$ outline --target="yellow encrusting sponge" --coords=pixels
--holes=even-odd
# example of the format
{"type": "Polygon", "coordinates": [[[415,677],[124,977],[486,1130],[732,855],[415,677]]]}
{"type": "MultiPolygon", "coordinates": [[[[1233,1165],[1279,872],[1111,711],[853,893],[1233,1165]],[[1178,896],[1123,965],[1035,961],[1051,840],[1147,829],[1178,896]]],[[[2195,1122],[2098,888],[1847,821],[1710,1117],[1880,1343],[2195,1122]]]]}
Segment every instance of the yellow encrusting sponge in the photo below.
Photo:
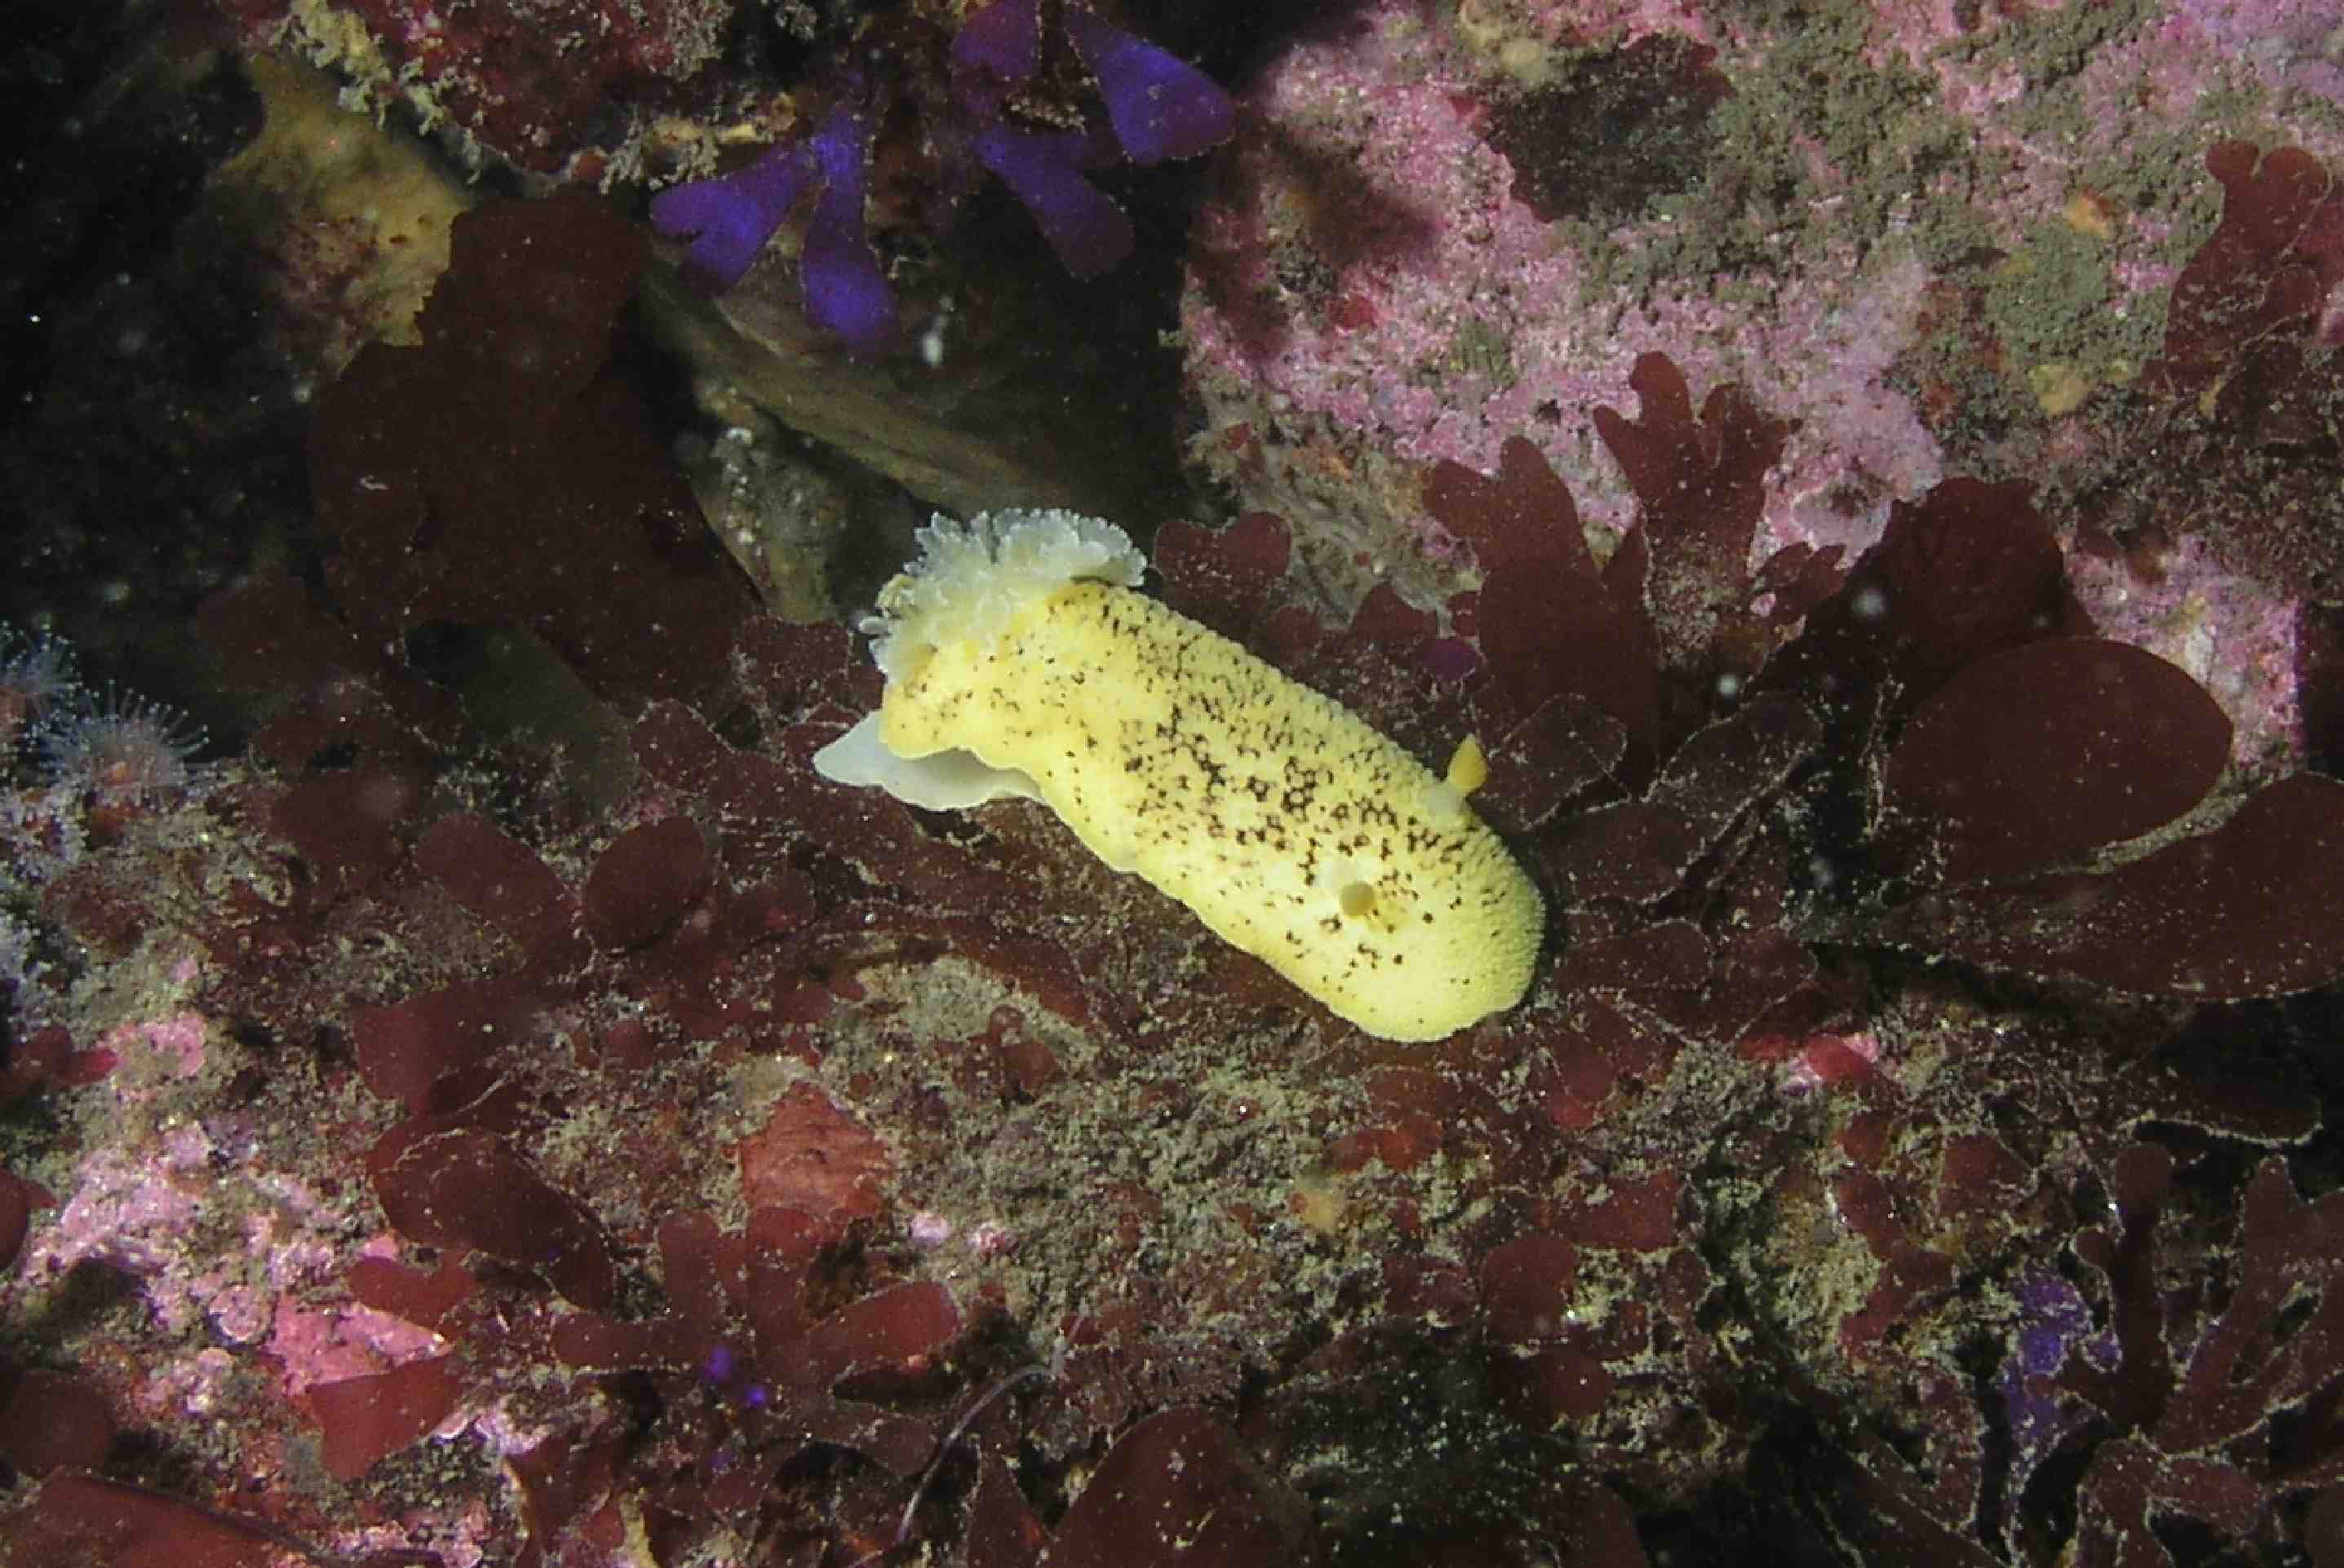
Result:
{"type": "Polygon", "coordinates": [[[1297,683],[1208,629],[1133,591],[1146,563],[1114,525],[1063,511],[1005,511],[956,524],[940,517],[921,532],[922,558],[881,593],[874,654],[888,678],[882,708],[814,758],[819,771],[844,783],[877,785],[935,810],[1018,794],[1045,802],[1111,867],[1137,874],[1194,911],[1207,925],[1369,1033],[1399,1041],[1437,1039],[1521,1000],[1531,977],[1544,924],[1541,895],[1463,797],[1487,772],[1470,737],[1442,780],[1340,705],[1297,683]]]}

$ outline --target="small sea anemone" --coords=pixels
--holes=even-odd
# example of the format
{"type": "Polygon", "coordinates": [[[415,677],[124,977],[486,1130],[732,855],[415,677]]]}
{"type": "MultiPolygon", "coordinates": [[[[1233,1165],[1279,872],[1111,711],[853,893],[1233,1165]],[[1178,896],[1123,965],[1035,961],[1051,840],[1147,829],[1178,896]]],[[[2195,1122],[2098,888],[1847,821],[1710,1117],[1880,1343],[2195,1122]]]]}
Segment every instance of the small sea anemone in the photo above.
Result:
{"type": "Polygon", "coordinates": [[[174,708],[134,696],[124,696],[110,685],[100,697],[61,709],[41,721],[35,737],[42,760],[56,784],[88,794],[105,804],[128,804],[185,787],[191,778],[190,762],[207,738],[201,727],[174,708]]]}
{"type": "Polygon", "coordinates": [[[45,634],[27,635],[0,624],[0,747],[11,746],[28,721],[76,688],[72,648],[63,641],[45,634]]]}

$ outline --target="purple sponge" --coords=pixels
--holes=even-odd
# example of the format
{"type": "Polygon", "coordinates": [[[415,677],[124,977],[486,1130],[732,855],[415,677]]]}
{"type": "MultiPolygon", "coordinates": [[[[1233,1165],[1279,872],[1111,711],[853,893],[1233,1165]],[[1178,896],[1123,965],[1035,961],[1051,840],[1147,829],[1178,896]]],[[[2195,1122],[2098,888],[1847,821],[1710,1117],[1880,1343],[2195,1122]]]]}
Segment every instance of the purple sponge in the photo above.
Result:
{"type": "Polygon", "coordinates": [[[864,206],[867,188],[868,116],[861,103],[851,100],[834,109],[808,140],[772,147],[753,163],[732,175],[673,187],[652,198],[652,224],[666,235],[694,237],[684,263],[687,273],[713,292],[735,286],[810,190],[813,197],[799,267],[808,319],[860,349],[881,349],[895,330],[894,300],[864,231],[864,206]]]}
{"type": "Polygon", "coordinates": [[[810,170],[801,145],[776,145],[743,169],[720,178],[696,181],[669,188],[653,197],[650,212],[654,227],[670,237],[694,237],[683,266],[695,280],[717,292],[737,285],[795,204],[810,170]]]}
{"type": "Polygon", "coordinates": [[[996,123],[975,132],[971,144],[983,166],[1005,183],[1026,207],[1063,266],[1073,277],[1087,278],[1113,269],[1133,248],[1134,234],[1129,219],[1113,199],[1082,177],[1079,169],[1094,161],[1091,136],[1084,132],[1032,132],[996,123]]]}
{"type": "MultiPolygon", "coordinates": [[[[1077,0],[1069,0],[1063,24],[1079,56],[1096,78],[1117,140],[1133,161],[1144,166],[1200,155],[1228,138],[1234,128],[1234,106],[1227,95],[1204,74],[1163,49],[1106,23],[1077,0]]],[[[1003,0],[1003,4],[1022,4],[1025,0],[1003,0]]]]}
{"type": "MultiPolygon", "coordinates": [[[[934,140],[942,148],[958,147],[1013,190],[1069,273],[1086,278],[1111,269],[1131,251],[1135,238],[1127,217],[1082,173],[1125,157],[1144,166],[1201,154],[1232,134],[1233,103],[1207,76],[1164,50],[1103,20],[1081,0],[1068,0],[1062,15],[1066,38],[1096,82],[1107,121],[1067,128],[1028,127],[1007,112],[1040,71],[1044,32],[1040,0],[994,0],[964,18],[951,45],[949,106],[965,123],[934,140]]],[[[896,334],[894,301],[864,230],[871,128],[880,117],[871,92],[858,85],[806,140],[773,148],[736,174],[671,188],[652,200],[652,221],[664,234],[692,237],[685,270],[712,292],[731,288],[744,276],[773,233],[810,199],[800,272],[808,319],[859,350],[884,348],[896,334]]]]}

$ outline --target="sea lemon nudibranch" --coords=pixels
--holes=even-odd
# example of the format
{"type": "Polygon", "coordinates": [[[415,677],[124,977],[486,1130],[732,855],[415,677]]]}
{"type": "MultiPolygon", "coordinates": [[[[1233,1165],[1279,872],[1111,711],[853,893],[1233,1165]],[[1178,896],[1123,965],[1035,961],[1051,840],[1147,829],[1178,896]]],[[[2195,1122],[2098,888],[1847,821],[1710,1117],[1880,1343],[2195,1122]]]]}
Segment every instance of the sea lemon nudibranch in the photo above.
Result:
{"type": "Polygon", "coordinates": [[[1484,772],[1478,745],[1467,741],[1443,780],[1339,704],[1290,679],[1214,632],[1135,592],[1146,562],[1116,526],[1052,510],[981,514],[964,526],[939,517],[920,533],[921,557],[885,587],[866,629],[886,683],[882,706],[815,756],[816,769],[839,783],[878,786],[927,809],[955,809],[1013,794],[1046,803],[1108,866],[1137,874],[1194,911],[1207,926],[1370,1034],[1397,1040],[1437,1039],[1520,1001],[1531,978],[1544,922],[1540,894],[1464,798],[1484,772]]]}

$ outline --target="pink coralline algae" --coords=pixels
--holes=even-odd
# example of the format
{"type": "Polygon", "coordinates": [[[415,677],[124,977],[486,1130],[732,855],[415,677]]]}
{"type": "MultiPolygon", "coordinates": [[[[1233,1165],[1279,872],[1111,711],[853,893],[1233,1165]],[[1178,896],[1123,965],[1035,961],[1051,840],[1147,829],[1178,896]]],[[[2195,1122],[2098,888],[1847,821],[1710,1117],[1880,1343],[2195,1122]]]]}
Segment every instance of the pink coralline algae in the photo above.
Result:
{"type": "MultiPolygon", "coordinates": [[[[1477,734],[1490,765],[1476,802],[1547,894],[1553,927],[1524,1004],[1440,1042],[1402,1047],[1353,1030],[1021,802],[947,818],[823,780],[808,760],[874,704],[879,679],[844,627],[774,622],[723,591],[654,640],[578,586],[626,582],[663,620],[714,577],[660,521],[671,479],[606,337],[633,273],[541,238],[612,231],[576,196],[470,218],[422,348],[359,358],[315,431],[326,561],[224,589],[198,625],[263,718],[211,790],[116,822],[66,874],[6,894],[53,963],[33,984],[64,1021],[11,1029],[0,1220],[12,1337],[0,1365],[0,1536],[40,1562],[423,1564],[961,1563],[991,1568],[1744,1563],[1756,1539],[1791,1561],[1955,1566],[2329,1562],[2344,1479],[2334,999],[2344,971],[2344,784],[2270,762],[2242,769],[2223,703],[2177,665],[2112,635],[2075,586],[2075,551],[2021,482],[1954,476],[1891,501],[1868,543],[1770,538],[1793,429],[1766,399],[1647,352],[1585,420],[1634,501],[1611,538],[1584,528],[1576,491],[1529,439],[1415,472],[1410,499],[1472,579],[1427,609],[1384,582],[1339,620],[1300,600],[1298,529],[1268,512],[1158,532],[1162,594],[1432,758],[1477,734]],[[463,635],[519,628],[538,638],[548,683],[617,737],[581,778],[433,678],[463,635]],[[542,483],[528,494],[440,466],[480,440],[464,410],[542,483]],[[546,539],[569,520],[560,575],[499,570],[510,537],[546,539]],[[631,509],[562,479],[548,452],[590,446],[631,509]]],[[[2288,360],[2291,314],[2245,344],[2288,360]]]]}
{"type": "MultiPolygon", "coordinates": [[[[2248,126],[2330,157],[2341,149],[2321,117],[2269,77],[2327,70],[2299,6],[2177,6],[2169,16],[1960,5],[1768,13],[1541,0],[1436,18],[1399,2],[1355,7],[1285,46],[1248,84],[1244,107],[1262,126],[1223,161],[1192,239],[1183,316],[1189,382],[1207,418],[1191,450],[1240,500],[1292,520],[1314,576],[1344,605],[1381,572],[1422,604],[1456,587],[1448,537],[1416,507],[1409,466],[1448,459],[1487,470],[1508,439],[1528,439],[1571,487],[1591,525],[1617,532],[1632,516],[1634,488],[1588,430],[1594,408],[1621,400],[1638,355],[1662,352],[1697,386],[1733,381],[1791,428],[1766,491],[1761,541],[1860,548],[1949,474],[2035,481],[2063,538],[2087,531],[2144,471],[2200,472],[2142,434],[2167,394],[2149,368],[2197,310],[2185,270],[2220,198],[2236,214],[2243,179],[2233,157],[2207,174],[2208,151],[2248,126]]],[[[2286,642],[2236,604],[2239,551],[2192,561],[2177,507],[2153,545],[2175,552],[2169,594],[2147,597],[2086,577],[2079,588],[2133,612],[2163,652],[2217,687],[2252,686],[2286,642]]]]}

